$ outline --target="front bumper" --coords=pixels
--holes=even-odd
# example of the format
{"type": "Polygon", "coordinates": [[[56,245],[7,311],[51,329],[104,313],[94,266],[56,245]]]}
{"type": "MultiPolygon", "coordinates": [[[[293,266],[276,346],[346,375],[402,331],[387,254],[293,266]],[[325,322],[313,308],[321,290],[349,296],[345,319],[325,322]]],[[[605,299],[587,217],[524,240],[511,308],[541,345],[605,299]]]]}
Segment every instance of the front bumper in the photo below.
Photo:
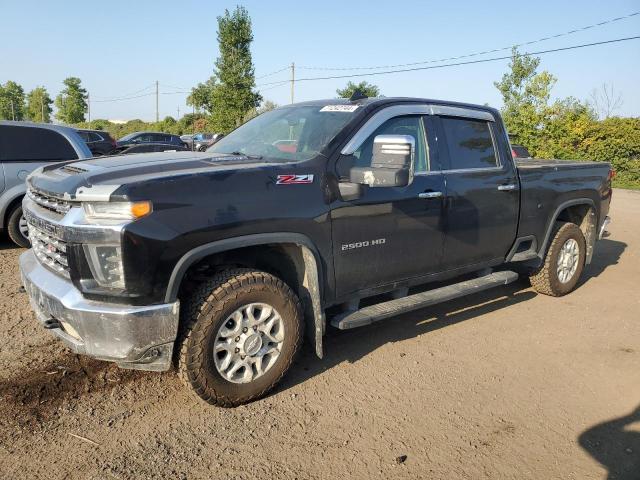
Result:
{"type": "Polygon", "coordinates": [[[120,367],[145,370],[164,371],[170,368],[174,342],[177,335],[179,315],[179,301],[166,304],[143,306],[116,305],[86,300],[71,282],[53,273],[38,262],[31,249],[20,256],[20,269],[23,283],[39,322],[57,336],[75,353],[87,355],[98,359],[116,362],[120,367]]]}

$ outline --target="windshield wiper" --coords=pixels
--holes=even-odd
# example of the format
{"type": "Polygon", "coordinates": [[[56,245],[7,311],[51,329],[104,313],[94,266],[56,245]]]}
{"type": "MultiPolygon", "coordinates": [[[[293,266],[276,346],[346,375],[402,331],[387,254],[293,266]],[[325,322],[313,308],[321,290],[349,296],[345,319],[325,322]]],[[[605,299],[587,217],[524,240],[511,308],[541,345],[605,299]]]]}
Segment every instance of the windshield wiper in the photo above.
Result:
{"type": "Polygon", "coordinates": [[[239,151],[233,151],[235,152],[230,152],[231,155],[244,156],[250,159],[261,160],[263,157],[260,155],[254,155],[243,153],[239,151]]]}

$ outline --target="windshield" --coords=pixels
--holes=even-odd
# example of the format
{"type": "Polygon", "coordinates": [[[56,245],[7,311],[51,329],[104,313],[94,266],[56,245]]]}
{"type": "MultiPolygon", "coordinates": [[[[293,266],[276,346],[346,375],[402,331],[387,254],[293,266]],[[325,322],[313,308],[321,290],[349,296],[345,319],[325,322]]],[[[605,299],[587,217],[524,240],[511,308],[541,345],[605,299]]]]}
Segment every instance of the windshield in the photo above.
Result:
{"type": "Polygon", "coordinates": [[[276,158],[288,161],[298,161],[310,159],[320,153],[337,134],[353,117],[358,106],[344,104],[334,106],[310,105],[282,108],[263,113],[235,130],[212,146],[206,151],[217,153],[240,154],[251,156],[276,158]]]}
{"type": "Polygon", "coordinates": [[[132,133],[128,134],[123,137],[118,140],[120,141],[125,141],[130,140],[136,136],[138,135],[137,131],[136,133],[132,133]]]}

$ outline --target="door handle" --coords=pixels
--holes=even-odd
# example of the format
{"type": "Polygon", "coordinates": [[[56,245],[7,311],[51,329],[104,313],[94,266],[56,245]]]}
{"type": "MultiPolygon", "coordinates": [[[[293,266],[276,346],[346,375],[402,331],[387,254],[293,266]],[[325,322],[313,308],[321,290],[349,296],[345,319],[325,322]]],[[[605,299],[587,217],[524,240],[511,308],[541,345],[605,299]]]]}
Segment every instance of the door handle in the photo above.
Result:
{"type": "Polygon", "coordinates": [[[496,188],[500,191],[511,191],[516,190],[517,186],[516,184],[509,184],[505,185],[500,185],[496,188]]]}
{"type": "Polygon", "coordinates": [[[423,199],[428,199],[439,198],[443,196],[443,192],[424,192],[418,194],[418,198],[423,199]]]}

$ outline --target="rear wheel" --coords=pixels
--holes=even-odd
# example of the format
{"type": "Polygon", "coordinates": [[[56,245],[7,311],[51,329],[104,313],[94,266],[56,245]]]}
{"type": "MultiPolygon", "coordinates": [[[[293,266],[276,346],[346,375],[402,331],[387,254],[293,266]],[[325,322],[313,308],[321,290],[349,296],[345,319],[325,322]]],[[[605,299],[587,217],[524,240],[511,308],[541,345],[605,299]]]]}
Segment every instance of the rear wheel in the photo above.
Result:
{"type": "Polygon", "coordinates": [[[542,267],[538,272],[530,276],[531,284],[537,292],[553,296],[562,296],[572,291],[577,284],[584,268],[586,253],[586,243],[583,233],[577,225],[572,223],[558,223],[554,229],[553,236],[542,267]]]}
{"type": "Polygon", "coordinates": [[[19,204],[13,208],[8,217],[7,224],[7,232],[11,240],[20,247],[29,248],[30,246],[30,242],[28,238],[28,231],[27,222],[23,214],[22,206],[19,204]]]}
{"type": "Polygon", "coordinates": [[[199,397],[212,404],[227,407],[236,406],[257,399],[275,386],[289,369],[302,343],[303,327],[302,311],[298,298],[286,284],[276,277],[264,272],[247,269],[230,269],[221,272],[198,286],[183,306],[183,323],[178,370],[183,381],[192,388],[199,397]]]}

